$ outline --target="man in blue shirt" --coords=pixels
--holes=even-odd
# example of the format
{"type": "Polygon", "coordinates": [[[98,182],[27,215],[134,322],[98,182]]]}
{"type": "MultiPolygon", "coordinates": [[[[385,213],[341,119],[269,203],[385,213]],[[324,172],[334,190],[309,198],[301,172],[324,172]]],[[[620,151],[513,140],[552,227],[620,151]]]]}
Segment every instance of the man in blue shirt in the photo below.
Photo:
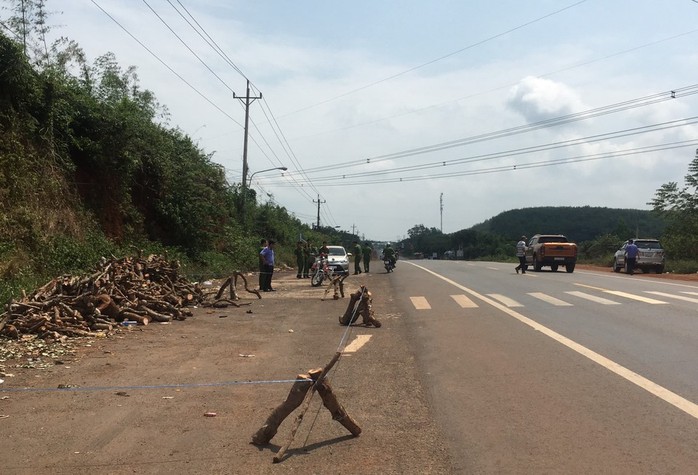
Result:
{"type": "Polygon", "coordinates": [[[269,239],[267,246],[259,253],[263,261],[260,290],[265,291],[263,292],[276,291],[271,286],[272,277],[274,269],[274,249],[275,241],[269,239]]]}
{"type": "Polygon", "coordinates": [[[632,275],[634,274],[634,269],[637,261],[637,257],[639,253],[639,249],[632,239],[629,239],[625,251],[626,264],[627,274],[632,275]]]}

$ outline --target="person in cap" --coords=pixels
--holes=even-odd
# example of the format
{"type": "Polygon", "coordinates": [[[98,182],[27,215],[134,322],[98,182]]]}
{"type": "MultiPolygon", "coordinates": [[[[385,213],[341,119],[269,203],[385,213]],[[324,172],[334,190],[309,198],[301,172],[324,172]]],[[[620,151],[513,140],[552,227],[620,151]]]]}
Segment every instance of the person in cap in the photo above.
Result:
{"type": "Polygon", "coordinates": [[[520,240],[516,243],[516,255],[519,259],[519,265],[514,269],[518,275],[520,269],[522,274],[526,273],[527,266],[526,261],[526,248],[527,250],[526,241],[526,236],[521,236],[520,240]]]}

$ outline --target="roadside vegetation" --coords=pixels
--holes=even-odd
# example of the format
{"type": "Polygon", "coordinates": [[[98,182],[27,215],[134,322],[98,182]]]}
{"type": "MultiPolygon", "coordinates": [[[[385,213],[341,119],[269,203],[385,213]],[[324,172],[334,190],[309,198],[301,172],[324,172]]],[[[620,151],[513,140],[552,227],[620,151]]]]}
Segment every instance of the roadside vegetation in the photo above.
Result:
{"type": "Polygon", "coordinates": [[[270,238],[278,241],[280,262],[292,262],[292,250],[300,235],[315,242],[351,242],[353,237],[332,228],[311,229],[278,204],[258,201],[255,191],[247,188],[244,201],[240,184],[227,182],[223,168],[179,129],[170,126],[167,108],[158,102],[153,93],[141,87],[135,68],[122,68],[110,52],[89,63],[78,44],[63,38],[50,46],[46,41],[48,26],[44,0],[24,0],[2,10],[5,29],[0,32],[0,213],[0,298],[3,303],[59,275],[89,271],[103,256],[132,255],[137,252],[164,253],[181,261],[185,273],[194,280],[227,275],[234,270],[255,269],[260,238],[270,238]]]}

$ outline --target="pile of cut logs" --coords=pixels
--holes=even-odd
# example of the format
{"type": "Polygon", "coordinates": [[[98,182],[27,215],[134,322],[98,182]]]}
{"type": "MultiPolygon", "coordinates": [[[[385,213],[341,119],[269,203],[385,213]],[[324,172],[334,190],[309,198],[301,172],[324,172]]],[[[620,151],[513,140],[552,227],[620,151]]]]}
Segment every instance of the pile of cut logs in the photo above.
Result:
{"type": "Polygon", "coordinates": [[[68,337],[96,336],[111,332],[119,325],[147,325],[150,321],[165,322],[184,319],[192,313],[184,307],[202,302],[205,296],[197,284],[190,283],[179,274],[179,264],[156,254],[145,257],[131,257],[101,261],[98,270],[90,275],[81,277],[67,275],[55,278],[29,295],[24,292],[21,301],[11,301],[0,315],[0,335],[18,339],[25,335],[31,334],[46,339],[64,339],[68,337]]]}

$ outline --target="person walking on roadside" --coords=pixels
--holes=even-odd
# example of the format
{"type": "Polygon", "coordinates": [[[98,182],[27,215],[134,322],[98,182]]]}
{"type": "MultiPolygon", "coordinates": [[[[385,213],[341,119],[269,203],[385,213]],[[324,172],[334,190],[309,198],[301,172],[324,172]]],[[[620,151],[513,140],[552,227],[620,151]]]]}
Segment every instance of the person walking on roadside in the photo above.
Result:
{"type": "Polygon", "coordinates": [[[295,249],[294,254],[296,258],[297,268],[297,277],[298,279],[302,278],[304,271],[307,275],[307,270],[304,270],[307,262],[303,246],[303,241],[298,241],[295,249]]]}
{"type": "Polygon", "coordinates": [[[633,275],[637,260],[637,257],[639,253],[639,249],[632,239],[629,239],[625,251],[626,269],[627,275],[633,275]]]}
{"type": "Polygon", "coordinates": [[[362,248],[363,256],[363,260],[364,270],[367,274],[369,271],[369,267],[372,256],[373,249],[369,242],[366,242],[362,248]]]}
{"type": "Polygon", "coordinates": [[[264,260],[263,271],[262,273],[263,277],[262,281],[261,290],[265,292],[275,291],[271,285],[274,268],[274,247],[275,241],[269,239],[267,246],[262,250],[260,254],[264,260]]]}
{"type": "Polygon", "coordinates": [[[354,275],[362,273],[360,265],[363,255],[362,249],[360,245],[357,241],[353,241],[354,264],[354,275]]]}
{"type": "Polygon", "coordinates": [[[527,266],[526,261],[526,251],[527,247],[526,244],[526,236],[521,236],[520,240],[516,243],[516,255],[519,260],[519,265],[514,269],[518,275],[520,269],[522,274],[526,273],[527,266]]]}
{"type": "Polygon", "coordinates": [[[258,251],[259,279],[259,290],[263,290],[264,263],[264,260],[261,253],[267,246],[267,239],[261,239],[260,243],[260,247],[258,251]]]}

